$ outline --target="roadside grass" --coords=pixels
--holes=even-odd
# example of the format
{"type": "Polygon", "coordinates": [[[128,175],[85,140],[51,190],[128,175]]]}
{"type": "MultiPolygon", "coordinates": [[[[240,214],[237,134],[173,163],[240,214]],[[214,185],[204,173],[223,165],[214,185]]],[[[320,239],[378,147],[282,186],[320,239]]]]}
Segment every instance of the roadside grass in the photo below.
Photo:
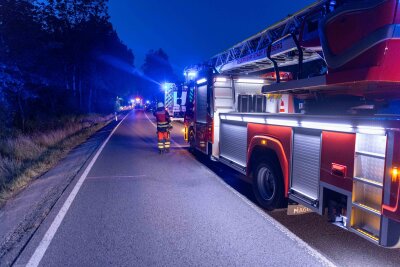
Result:
{"type": "Polygon", "coordinates": [[[102,116],[94,114],[84,116],[63,118],[63,127],[45,132],[38,132],[31,135],[20,135],[12,137],[0,139],[0,207],[4,205],[6,201],[26,187],[34,179],[42,175],[55,165],[58,161],[66,156],[71,149],[84,142],[88,138],[112,120],[112,115],[106,116],[102,116]]]}

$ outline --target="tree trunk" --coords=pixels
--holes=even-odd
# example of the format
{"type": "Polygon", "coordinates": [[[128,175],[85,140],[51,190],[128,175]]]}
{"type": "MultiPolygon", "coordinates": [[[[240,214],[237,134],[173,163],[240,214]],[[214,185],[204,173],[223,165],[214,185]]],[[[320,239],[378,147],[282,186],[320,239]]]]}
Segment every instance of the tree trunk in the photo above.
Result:
{"type": "Polygon", "coordinates": [[[82,85],[82,81],[83,80],[79,79],[79,110],[82,111],[83,111],[83,98],[82,85]]]}
{"type": "Polygon", "coordinates": [[[22,98],[21,93],[22,95],[22,91],[21,88],[18,92],[17,98],[20,114],[21,119],[21,123],[22,131],[25,132],[25,120],[26,122],[25,116],[22,100],[22,98]]]}
{"type": "Polygon", "coordinates": [[[89,89],[88,104],[88,112],[91,113],[92,109],[92,87],[89,83],[89,89]]]}
{"type": "Polygon", "coordinates": [[[73,94],[75,98],[76,95],[76,67],[74,64],[72,75],[72,80],[73,94]]]}
{"type": "Polygon", "coordinates": [[[69,83],[69,77],[67,68],[67,64],[65,64],[64,67],[64,71],[65,83],[65,87],[68,92],[70,88],[69,83]]]}
{"type": "Polygon", "coordinates": [[[96,86],[94,89],[94,98],[93,102],[94,106],[94,111],[97,112],[98,110],[97,102],[98,96],[98,90],[96,86]]]}

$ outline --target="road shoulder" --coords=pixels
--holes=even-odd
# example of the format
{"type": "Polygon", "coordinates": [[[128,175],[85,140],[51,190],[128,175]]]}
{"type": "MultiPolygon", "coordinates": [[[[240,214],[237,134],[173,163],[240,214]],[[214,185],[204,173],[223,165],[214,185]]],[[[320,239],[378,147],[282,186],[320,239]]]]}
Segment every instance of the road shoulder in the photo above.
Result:
{"type": "Polygon", "coordinates": [[[6,204],[0,211],[0,266],[6,266],[11,265],[24,248],[57,201],[66,189],[74,180],[78,174],[88,163],[102,143],[117,124],[116,122],[112,122],[97,132],[84,143],[75,148],[62,160],[52,169],[37,179],[13,199],[9,200],[6,204]]]}

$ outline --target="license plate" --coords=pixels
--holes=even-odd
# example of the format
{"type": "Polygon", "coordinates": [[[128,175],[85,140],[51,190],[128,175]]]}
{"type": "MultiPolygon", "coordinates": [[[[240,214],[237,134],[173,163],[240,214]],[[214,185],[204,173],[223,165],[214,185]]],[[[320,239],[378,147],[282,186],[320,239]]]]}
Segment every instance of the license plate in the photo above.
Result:
{"type": "Polygon", "coordinates": [[[302,205],[298,204],[296,205],[288,205],[287,211],[287,215],[300,215],[313,212],[312,210],[302,205]]]}

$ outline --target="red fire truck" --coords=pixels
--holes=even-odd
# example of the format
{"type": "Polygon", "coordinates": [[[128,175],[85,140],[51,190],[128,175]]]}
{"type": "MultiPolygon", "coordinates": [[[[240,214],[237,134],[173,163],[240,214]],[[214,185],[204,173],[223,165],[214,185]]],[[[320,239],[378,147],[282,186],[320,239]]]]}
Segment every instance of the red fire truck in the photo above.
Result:
{"type": "MultiPolygon", "coordinates": [[[[212,58],[207,64],[196,66],[197,78],[193,73],[188,81],[187,111],[185,118],[185,138],[192,148],[200,151],[242,173],[252,183],[255,195],[260,205],[269,210],[287,205],[288,201],[298,203],[322,215],[326,213],[333,223],[382,246],[395,248],[400,246],[400,178],[398,172],[400,165],[400,69],[396,63],[400,58],[400,9],[398,0],[342,1],[319,1],[212,58]]],[[[187,68],[186,73],[194,70],[187,68]]]]}

